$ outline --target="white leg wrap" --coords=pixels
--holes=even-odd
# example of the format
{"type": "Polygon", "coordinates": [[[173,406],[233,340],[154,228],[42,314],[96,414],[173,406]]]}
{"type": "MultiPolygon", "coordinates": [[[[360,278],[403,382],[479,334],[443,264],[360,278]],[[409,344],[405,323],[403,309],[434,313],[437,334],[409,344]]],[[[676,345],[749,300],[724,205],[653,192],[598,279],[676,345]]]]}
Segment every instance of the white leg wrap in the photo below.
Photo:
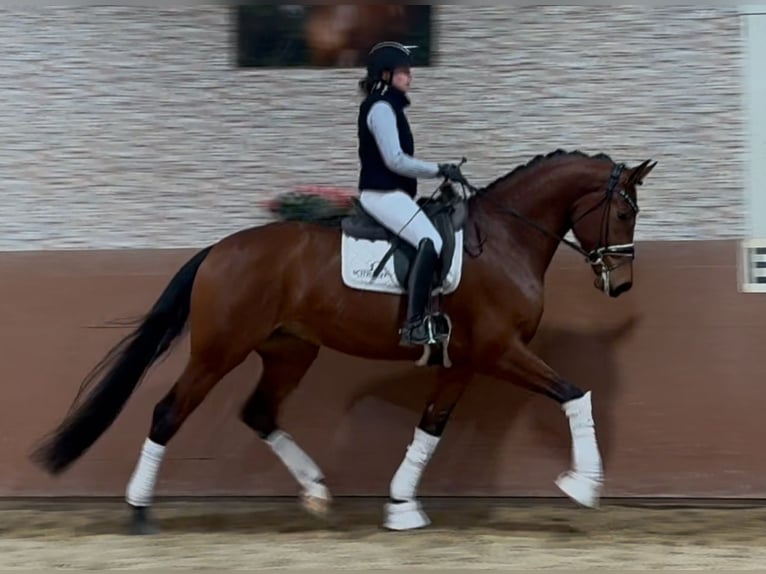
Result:
{"type": "Polygon", "coordinates": [[[591,406],[591,392],[589,391],[583,397],[565,403],[561,406],[569,420],[572,442],[573,471],[585,477],[600,482],[603,477],[602,464],[596,438],[591,406]]]}
{"type": "Polygon", "coordinates": [[[317,483],[324,478],[323,473],[317,465],[297,444],[289,434],[281,430],[276,430],[264,440],[275,454],[279,457],[296,480],[303,488],[311,494],[325,489],[317,489],[317,483]]]}
{"type": "Polygon", "coordinates": [[[440,441],[440,437],[431,435],[416,427],[414,433],[413,440],[408,446],[405,457],[391,481],[390,490],[390,498],[403,502],[393,503],[389,502],[385,506],[385,513],[384,526],[391,530],[403,531],[426,527],[430,524],[430,520],[422,509],[421,504],[416,499],[417,488],[424,470],[440,441]]]}
{"type": "Polygon", "coordinates": [[[578,503],[589,508],[598,508],[603,481],[603,473],[600,455],[596,440],[594,425],[591,410],[591,395],[589,391],[581,398],[564,403],[562,407],[569,421],[572,438],[572,470],[562,473],[556,481],[557,486],[568,496],[578,503]]]}
{"type": "Polygon", "coordinates": [[[165,451],[165,447],[154,442],[147,438],[143,445],[139,461],[133,472],[126,491],[126,499],[129,504],[133,506],[143,507],[148,506],[152,503],[156,481],[159,470],[165,451]]]}
{"type": "Polygon", "coordinates": [[[398,500],[413,501],[416,497],[416,491],[423,471],[430,460],[441,438],[431,435],[416,427],[413,440],[408,447],[405,457],[393,478],[390,487],[391,498],[398,500]]]}

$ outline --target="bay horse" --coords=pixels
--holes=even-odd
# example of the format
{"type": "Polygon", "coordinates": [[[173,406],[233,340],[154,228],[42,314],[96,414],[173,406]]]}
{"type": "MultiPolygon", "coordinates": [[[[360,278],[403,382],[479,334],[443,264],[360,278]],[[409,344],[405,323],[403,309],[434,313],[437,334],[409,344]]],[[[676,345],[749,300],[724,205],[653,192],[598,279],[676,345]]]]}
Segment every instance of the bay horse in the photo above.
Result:
{"type": "Polygon", "coordinates": [[[393,36],[401,37],[409,32],[410,24],[407,19],[408,6],[396,4],[336,4],[334,5],[316,5],[309,8],[304,27],[304,33],[308,51],[310,64],[316,66],[339,66],[352,67],[364,65],[364,59],[369,49],[377,43],[393,36]]]}
{"type": "MultiPolygon", "coordinates": [[[[263,361],[262,377],[242,408],[240,418],[274,451],[301,487],[301,501],[306,509],[320,515],[327,512],[332,498],[320,468],[279,424],[280,406],[301,381],[323,346],[361,358],[414,361],[424,349],[399,346],[397,329],[404,317],[406,302],[402,295],[351,288],[342,279],[343,221],[277,221],[233,233],[198,252],[181,267],[135,329],[113,348],[87,376],[64,421],[32,452],[32,459],[53,475],[63,472],[110,427],[150,366],[168,351],[189,324],[191,353],[181,375],[154,408],[150,429],[126,491],[134,533],[156,532],[150,512],[156,480],[167,444],[216,384],[255,351],[263,361]]],[[[572,468],[555,479],[558,487],[580,506],[597,508],[604,481],[591,407],[591,396],[554,371],[528,348],[543,315],[544,274],[561,242],[578,251],[594,274],[594,287],[614,298],[628,291],[633,284],[634,230],[638,213],[637,188],[656,165],[648,160],[631,169],[605,156],[558,150],[536,158],[458,200],[467,213],[461,229],[467,233],[454,252],[467,251],[460,285],[442,299],[451,319],[450,363],[436,364],[438,382],[424,409],[405,456],[390,483],[390,498],[385,507],[385,527],[394,530],[421,528],[430,523],[416,496],[419,479],[440,441],[452,411],[475,373],[516,384],[557,401],[569,422],[572,444],[572,468]],[[578,242],[564,238],[571,229],[578,242]]],[[[447,205],[441,196],[432,202],[447,205]]]]}

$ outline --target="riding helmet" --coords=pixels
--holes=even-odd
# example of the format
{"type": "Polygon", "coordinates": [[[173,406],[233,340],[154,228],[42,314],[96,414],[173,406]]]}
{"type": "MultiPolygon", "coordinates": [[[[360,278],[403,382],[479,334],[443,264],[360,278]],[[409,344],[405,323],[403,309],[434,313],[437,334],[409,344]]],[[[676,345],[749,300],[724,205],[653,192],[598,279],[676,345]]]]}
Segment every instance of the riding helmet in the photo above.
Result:
{"type": "Polygon", "coordinates": [[[376,80],[381,78],[383,71],[392,71],[397,68],[402,67],[409,67],[413,64],[409,48],[397,42],[386,41],[375,44],[368,54],[367,69],[368,78],[376,80]]]}

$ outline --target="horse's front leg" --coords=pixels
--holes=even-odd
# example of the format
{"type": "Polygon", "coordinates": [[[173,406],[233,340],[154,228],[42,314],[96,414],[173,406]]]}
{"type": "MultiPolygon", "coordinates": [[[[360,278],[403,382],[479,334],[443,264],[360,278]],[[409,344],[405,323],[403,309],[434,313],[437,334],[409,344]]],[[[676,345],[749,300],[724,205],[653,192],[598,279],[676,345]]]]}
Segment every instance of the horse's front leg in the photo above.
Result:
{"type": "Polygon", "coordinates": [[[417,488],[424,471],[439,443],[451,414],[469,382],[472,374],[469,370],[454,367],[447,369],[440,369],[436,388],[427,402],[420,421],[415,429],[413,439],[409,445],[404,458],[390,484],[390,500],[385,506],[385,527],[392,530],[411,530],[427,526],[431,523],[417,499],[417,488]]]}
{"type": "Polygon", "coordinates": [[[534,354],[522,342],[517,342],[503,352],[493,365],[488,368],[488,374],[514,383],[554,399],[560,404],[569,422],[572,444],[572,469],[561,474],[556,481],[557,486],[574,501],[586,507],[593,508],[598,506],[603,480],[602,460],[597,443],[591,405],[591,391],[585,393],[574,384],[562,378],[542,360],[534,354]]]}

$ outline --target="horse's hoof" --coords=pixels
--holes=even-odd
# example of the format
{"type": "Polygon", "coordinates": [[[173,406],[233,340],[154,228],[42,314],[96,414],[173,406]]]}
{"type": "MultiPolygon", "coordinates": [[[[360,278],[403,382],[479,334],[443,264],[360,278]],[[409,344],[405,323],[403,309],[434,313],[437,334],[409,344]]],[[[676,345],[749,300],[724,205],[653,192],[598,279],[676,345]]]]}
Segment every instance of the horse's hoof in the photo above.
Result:
{"type": "Polygon", "coordinates": [[[561,474],[554,483],[568,496],[577,503],[588,508],[598,508],[602,483],[584,476],[573,471],[568,471],[561,474]]]}
{"type": "Polygon", "coordinates": [[[159,528],[155,525],[151,523],[145,522],[134,522],[131,527],[131,535],[142,536],[154,535],[159,533],[159,528]]]}
{"type": "Polygon", "coordinates": [[[325,485],[316,482],[309,490],[304,490],[301,494],[301,504],[304,509],[312,515],[319,518],[326,519],[330,513],[332,498],[329,491],[325,485]]]}
{"type": "Polygon", "coordinates": [[[431,523],[429,518],[422,509],[421,505],[417,500],[397,503],[387,503],[385,506],[385,514],[384,527],[389,530],[400,531],[412,530],[426,527],[431,523]]]}
{"type": "Polygon", "coordinates": [[[133,535],[151,535],[159,533],[159,529],[151,519],[148,512],[148,508],[144,507],[133,507],[130,529],[130,533],[133,535]]]}
{"type": "Polygon", "coordinates": [[[330,500],[307,495],[303,495],[301,498],[302,507],[308,512],[314,516],[320,518],[327,518],[330,512],[330,500]]]}

